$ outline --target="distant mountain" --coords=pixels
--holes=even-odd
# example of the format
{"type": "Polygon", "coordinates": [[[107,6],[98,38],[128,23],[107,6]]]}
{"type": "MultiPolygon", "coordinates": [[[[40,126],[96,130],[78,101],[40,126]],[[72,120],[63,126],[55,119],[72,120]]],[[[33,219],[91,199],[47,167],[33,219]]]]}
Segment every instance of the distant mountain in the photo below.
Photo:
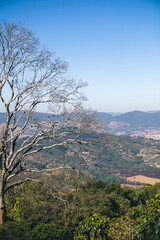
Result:
{"type": "Polygon", "coordinates": [[[0,113],[0,124],[5,122],[6,120],[6,113],[0,113]]]}
{"type": "MultiPolygon", "coordinates": [[[[148,138],[152,138],[160,140],[160,111],[156,112],[131,111],[133,112],[122,113],[124,114],[115,113],[111,113],[111,114],[103,112],[98,112],[96,113],[99,120],[105,123],[107,126],[108,131],[112,134],[120,135],[141,136],[148,138]]],[[[46,115],[46,113],[36,112],[34,117],[37,119],[43,119],[46,115]]],[[[6,113],[0,113],[0,124],[5,122],[6,117],[6,113]]],[[[25,115],[24,118],[20,121],[19,126],[23,126],[22,125],[25,120],[25,115]]],[[[52,117],[50,118],[54,119],[54,116],[50,114],[47,114],[47,116],[52,117]]],[[[17,116],[18,117],[20,113],[18,113],[17,116]]]]}
{"type": "Polygon", "coordinates": [[[102,112],[97,112],[97,116],[99,120],[104,122],[108,124],[109,123],[115,119],[116,118],[108,113],[102,112]]]}
{"type": "Polygon", "coordinates": [[[123,114],[120,112],[109,112],[107,113],[113,116],[117,116],[123,114]]]}
{"type": "MultiPolygon", "coordinates": [[[[40,119],[44,119],[46,116],[52,118],[53,120],[54,116],[55,115],[46,113],[38,112],[34,112],[33,115],[36,120],[40,119]]],[[[6,113],[4,113],[0,112],[0,124],[3,123],[5,123],[6,119],[6,113]]],[[[18,126],[22,126],[26,119],[27,115],[28,114],[24,114],[22,118],[20,119],[19,124],[18,126]]],[[[16,114],[17,119],[19,118],[22,113],[21,111],[16,114]]]]}
{"type": "Polygon", "coordinates": [[[134,112],[130,112],[123,114],[122,114],[116,117],[119,120],[128,123],[133,127],[139,127],[143,128],[150,127],[160,127],[160,112],[156,113],[150,113],[138,111],[132,111],[134,112]]]}
{"type": "Polygon", "coordinates": [[[126,113],[114,116],[107,113],[99,112],[97,112],[97,116],[99,120],[104,122],[107,123],[109,132],[113,134],[123,135],[140,136],[149,137],[157,139],[160,139],[160,111],[158,112],[147,112],[137,111],[134,111],[126,113]]]}

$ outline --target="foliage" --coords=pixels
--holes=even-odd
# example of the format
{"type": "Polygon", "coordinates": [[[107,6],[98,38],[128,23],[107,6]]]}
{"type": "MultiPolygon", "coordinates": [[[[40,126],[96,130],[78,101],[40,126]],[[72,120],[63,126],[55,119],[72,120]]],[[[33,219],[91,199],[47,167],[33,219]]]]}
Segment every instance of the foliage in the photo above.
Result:
{"type": "Polygon", "coordinates": [[[137,239],[159,240],[160,238],[160,200],[160,195],[158,195],[157,194],[156,199],[151,199],[146,201],[146,205],[142,207],[143,206],[139,205],[135,209],[133,213],[135,216],[135,214],[137,215],[136,219],[138,227],[139,225],[139,230],[137,235],[137,239]]]}
{"type": "Polygon", "coordinates": [[[51,194],[51,193],[47,188],[40,184],[36,182],[30,182],[24,184],[20,187],[13,190],[8,193],[6,197],[6,203],[7,207],[6,212],[6,216],[10,219],[12,219],[17,222],[25,222],[26,220],[30,222],[30,221],[38,223],[39,222],[52,222],[56,219],[57,223],[58,221],[57,215],[61,216],[61,208],[63,209],[64,202],[63,200],[61,201],[56,198],[55,199],[56,193],[56,191],[52,191],[55,193],[55,196],[51,194]]]}
{"type": "Polygon", "coordinates": [[[13,239],[22,240],[62,240],[62,239],[71,240],[73,239],[73,229],[71,228],[60,226],[53,224],[47,224],[41,223],[37,225],[36,225],[29,223],[24,223],[23,225],[19,223],[7,223],[6,226],[8,229],[9,234],[8,239],[6,236],[6,240],[15,240],[13,239]],[[11,237],[12,235],[12,239],[11,237]]]}
{"type": "Polygon", "coordinates": [[[103,240],[108,239],[108,232],[109,218],[108,218],[105,216],[101,217],[100,215],[96,214],[94,214],[94,215],[90,217],[85,219],[84,221],[80,222],[78,227],[75,229],[75,233],[74,238],[75,240],[82,239],[89,240],[89,239],[93,240],[96,239],[103,240]]]}
{"type": "Polygon", "coordinates": [[[155,200],[153,199],[147,200],[145,205],[140,204],[135,207],[128,210],[126,214],[121,216],[122,217],[112,219],[110,226],[110,230],[109,235],[112,239],[122,239],[127,240],[127,239],[148,240],[159,240],[160,238],[160,201],[157,197],[160,195],[157,195],[155,200]]]}
{"type": "Polygon", "coordinates": [[[159,224],[160,220],[160,184],[156,184],[155,186],[148,185],[135,189],[123,188],[117,183],[110,184],[100,181],[91,181],[75,191],[61,195],[61,200],[54,197],[48,189],[41,184],[34,182],[28,182],[12,190],[10,190],[6,196],[7,206],[7,215],[8,219],[3,231],[0,231],[0,236],[3,235],[5,240],[14,239],[20,240],[24,239],[28,240],[49,239],[78,239],[97,239],[128,240],[160,240],[160,228],[159,224]]]}

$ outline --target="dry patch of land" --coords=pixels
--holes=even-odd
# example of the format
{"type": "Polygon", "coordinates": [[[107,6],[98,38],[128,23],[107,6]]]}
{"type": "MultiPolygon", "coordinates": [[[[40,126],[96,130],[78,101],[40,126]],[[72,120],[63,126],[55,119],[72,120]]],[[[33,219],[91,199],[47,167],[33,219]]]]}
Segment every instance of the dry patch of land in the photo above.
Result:
{"type": "Polygon", "coordinates": [[[156,183],[160,183],[160,179],[156,178],[147,177],[142,175],[135,175],[137,176],[127,177],[126,179],[133,182],[137,182],[141,183],[150,184],[154,185],[156,183]]]}
{"type": "Polygon", "coordinates": [[[135,188],[139,188],[144,186],[145,185],[140,185],[126,184],[121,184],[120,183],[121,187],[135,188]]]}

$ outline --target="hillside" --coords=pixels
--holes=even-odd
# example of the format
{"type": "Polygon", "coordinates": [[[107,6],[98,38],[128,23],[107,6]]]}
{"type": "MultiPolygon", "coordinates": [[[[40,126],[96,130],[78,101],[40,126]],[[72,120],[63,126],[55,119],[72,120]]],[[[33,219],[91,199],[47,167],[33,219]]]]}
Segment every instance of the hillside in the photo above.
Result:
{"type": "MultiPolygon", "coordinates": [[[[85,149],[81,146],[72,147],[66,146],[60,146],[54,149],[49,149],[35,154],[26,159],[28,165],[39,170],[55,168],[61,166],[70,166],[77,169],[88,171],[94,178],[111,182],[117,181],[120,182],[124,182],[123,177],[128,177],[138,175],[144,175],[148,177],[160,178],[160,142],[156,140],[138,137],[131,137],[126,135],[138,135],[138,132],[144,133],[147,128],[154,133],[154,127],[158,129],[159,123],[160,112],[154,113],[147,113],[136,111],[127,113],[115,116],[105,113],[97,113],[98,118],[106,123],[110,131],[116,135],[108,135],[108,139],[105,141],[99,141],[93,146],[88,145],[85,149]]],[[[36,118],[44,118],[45,114],[41,113],[35,113],[36,118]]],[[[5,118],[5,114],[0,113],[0,122],[3,123],[5,118]]],[[[100,135],[95,133],[87,137],[97,139],[100,135]]],[[[42,142],[38,145],[47,145],[47,140],[42,142]]],[[[23,142],[23,139],[19,140],[23,142]]]]}
{"type": "Polygon", "coordinates": [[[139,111],[134,111],[115,116],[105,113],[97,112],[97,118],[107,124],[109,132],[113,134],[119,135],[142,136],[147,138],[160,139],[160,112],[152,113],[145,112],[139,111]]]}
{"type": "MultiPolygon", "coordinates": [[[[93,178],[102,180],[112,182],[118,181],[123,183],[125,181],[121,177],[128,177],[138,175],[144,175],[148,177],[160,178],[160,142],[143,138],[132,138],[128,136],[119,136],[109,135],[106,142],[99,142],[92,147],[90,146],[84,149],[77,146],[73,149],[68,146],[64,146],[58,147],[54,149],[46,150],[38,153],[27,158],[27,163],[32,167],[41,170],[51,168],[49,169],[55,168],[61,166],[70,166],[77,169],[87,171],[91,174],[93,178]]],[[[44,141],[40,144],[45,145],[48,143],[44,141]]],[[[97,136],[90,136],[95,138],[97,136]]]]}
{"type": "MultiPolygon", "coordinates": [[[[160,138],[160,112],[151,112],[134,111],[126,113],[117,115],[115,113],[114,116],[108,113],[102,112],[97,112],[96,114],[98,119],[103,122],[105,123],[107,130],[108,128],[109,133],[119,135],[133,136],[137,136],[156,139],[159,140],[160,138]]],[[[43,119],[47,116],[48,116],[53,119],[56,118],[51,114],[47,114],[39,112],[35,112],[34,114],[34,118],[37,119],[43,119]]],[[[0,113],[0,125],[5,122],[6,117],[6,113],[0,113]]],[[[25,119],[25,114],[24,117],[19,123],[19,127],[21,127],[25,119]]],[[[17,118],[19,117],[20,113],[17,113],[17,118]]],[[[59,120],[61,120],[61,116],[59,116],[59,120]]]]}

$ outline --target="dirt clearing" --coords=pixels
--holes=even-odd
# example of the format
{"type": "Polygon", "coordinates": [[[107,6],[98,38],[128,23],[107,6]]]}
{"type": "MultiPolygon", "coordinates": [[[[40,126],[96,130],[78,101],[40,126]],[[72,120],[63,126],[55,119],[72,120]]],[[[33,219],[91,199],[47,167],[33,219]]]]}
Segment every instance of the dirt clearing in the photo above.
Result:
{"type": "Polygon", "coordinates": [[[151,184],[154,185],[156,183],[160,183],[160,179],[156,178],[152,178],[141,175],[138,175],[134,176],[125,178],[130,181],[143,183],[147,184],[151,184]]]}

